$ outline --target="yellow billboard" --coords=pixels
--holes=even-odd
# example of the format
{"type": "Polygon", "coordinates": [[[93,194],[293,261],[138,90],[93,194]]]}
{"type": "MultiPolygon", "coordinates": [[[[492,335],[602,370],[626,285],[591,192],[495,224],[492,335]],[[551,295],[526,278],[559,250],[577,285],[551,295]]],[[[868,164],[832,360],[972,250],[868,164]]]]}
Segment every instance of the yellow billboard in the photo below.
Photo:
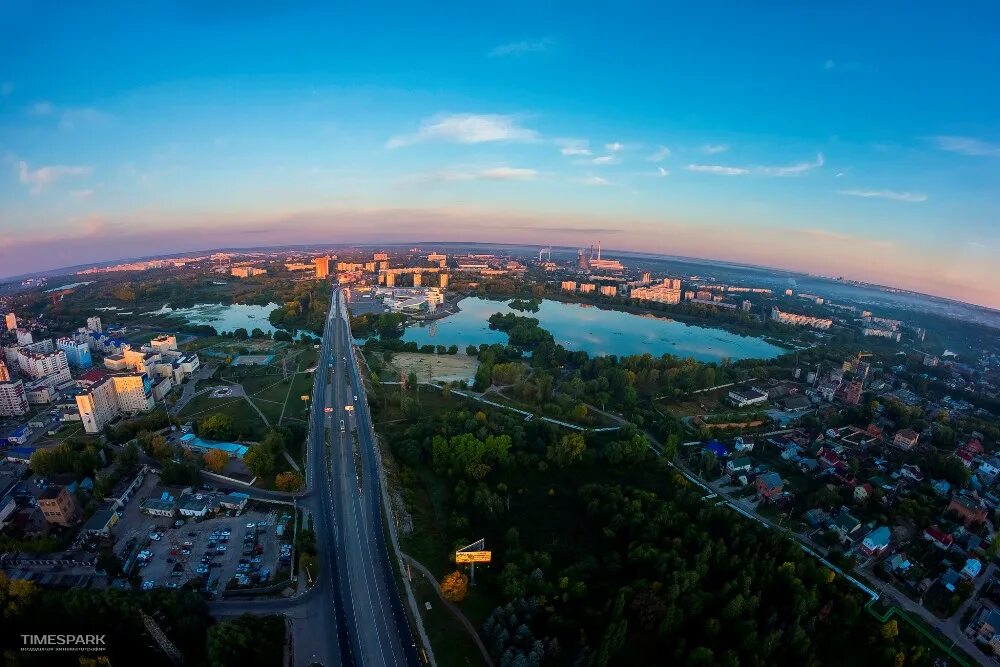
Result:
{"type": "Polygon", "coordinates": [[[492,552],[490,551],[471,551],[463,552],[456,552],[456,563],[466,563],[491,562],[492,552]]]}

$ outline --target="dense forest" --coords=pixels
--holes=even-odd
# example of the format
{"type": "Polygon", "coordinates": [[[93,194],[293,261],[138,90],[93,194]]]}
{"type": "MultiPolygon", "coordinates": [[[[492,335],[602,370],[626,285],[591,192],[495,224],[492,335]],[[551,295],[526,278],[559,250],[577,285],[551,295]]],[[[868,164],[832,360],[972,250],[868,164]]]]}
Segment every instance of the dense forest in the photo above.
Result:
{"type": "Polygon", "coordinates": [[[390,446],[403,467],[400,474],[419,524],[408,548],[434,566],[452,569],[446,562],[449,550],[483,536],[495,555],[488,572],[479,575],[478,595],[494,602],[494,610],[481,620],[483,637],[499,664],[696,664],[703,665],[846,664],[931,664],[924,648],[896,624],[882,626],[863,611],[864,598],[789,541],[725,509],[703,503],[699,493],[650,452],[644,435],[629,429],[601,436],[572,432],[498,412],[473,411],[460,402],[424,392],[411,392],[399,397],[409,422],[386,427],[390,446]],[[416,501],[425,495],[435,499],[433,516],[416,501]]]}

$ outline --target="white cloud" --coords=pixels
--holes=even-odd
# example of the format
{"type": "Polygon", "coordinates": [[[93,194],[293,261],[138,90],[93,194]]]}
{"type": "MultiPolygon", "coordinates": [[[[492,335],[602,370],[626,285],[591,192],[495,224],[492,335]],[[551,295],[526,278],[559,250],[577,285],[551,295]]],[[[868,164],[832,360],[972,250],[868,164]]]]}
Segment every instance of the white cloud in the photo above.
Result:
{"type": "Polygon", "coordinates": [[[584,163],[598,165],[605,165],[616,164],[620,161],[616,156],[612,155],[606,155],[597,157],[596,157],[584,163]]]}
{"type": "Polygon", "coordinates": [[[519,41],[500,45],[492,49],[488,54],[492,57],[522,56],[527,54],[542,52],[548,49],[554,44],[554,40],[547,37],[542,39],[534,41],[519,41]]]}
{"type": "Polygon", "coordinates": [[[610,185],[609,181],[601,177],[597,176],[592,176],[585,178],[581,181],[584,185],[593,186],[605,186],[610,185]]]}
{"type": "Polygon", "coordinates": [[[624,149],[624,145],[619,142],[612,142],[605,145],[605,149],[612,153],[616,153],[621,151],[624,149]]]}
{"type": "Polygon", "coordinates": [[[74,190],[70,192],[70,196],[75,199],[80,200],[84,199],[88,199],[93,196],[95,190],[91,189],[83,189],[81,190],[74,190]]]}
{"type": "Polygon", "coordinates": [[[106,122],[110,117],[103,112],[93,108],[87,107],[81,107],[77,108],[65,108],[60,112],[59,129],[73,129],[81,125],[96,124],[106,122]]]}
{"type": "Polygon", "coordinates": [[[48,116],[54,111],[54,107],[51,103],[42,101],[44,102],[38,102],[30,106],[28,110],[28,113],[33,116],[48,116]]]}
{"type": "Polygon", "coordinates": [[[811,162],[803,162],[788,166],[770,167],[759,167],[762,174],[774,176],[789,176],[798,175],[823,166],[825,162],[824,157],[822,153],[818,153],[815,161],[811,162]]]}
{"type": "Polygon", "coordinates": [[[504,167],[496,167],[484,170],[480,174],[481,178],[489,180],[533,180],[537,175],[536,169],[526,168],[504,167]]]}
{"type": "Polygon", "coordinates": [[[917,203],[924,202],[928,198],[926,194],[917,192],[900,192],[889,190],[871,190],[854,189],[838,191],[842,195],[866,198],[880,198],[898,201],[917,203]]]}
{"type": "Polygon", "coordinates": [[[32,194],[38,194],[51,185],[67,177],[77,177],[89,175],[93,169],[89,166],[74,166],[56,165],[40,167],[34,170],[30,169],[27,163],[23,161],[18,161],[16,166],[21,184],[29,186],[32,194]]]}
{"type": "Polygon", "coordinates": [[[995,157],[1000,156],[1000,144],[990,143],[976,138],[956,136],[936,136],[934,139],[939,149],[946,151],[972,156],[986,156],[995,157]]]}
{"type": "Polygon", "coordinates": [[[718,175],[756,175],[782,177],[799,175],[821,167],[826,163],[822,153],[818,153],[815,161],[803,162],[785,166],[759,166],[737,167],[717,165],[690,164],[687,168],[691,172],[708,173],[718,175]]]}
{"type": "Polygon", "coordinates": [[[661,145],[658,149],[647,158],[650,161],[655,162],[659,162],[663,160],[671,155],[671,151],[668,147],[661,145]]]}
{"type": "Polygon", "coordinates": [[[700,149],[703,153],[710,154],[717,154],[725,152],[729,150],[729,145],[725,144],[704,144],[700,149]]]}
{"type": "Polygon", "coordinates": [[[520,126],[515,116],[494,114],[440,114],[424,120],[416,133],[405,135],[397,135],[388,140],[386,148],[393,149],[431,141],[441,141],[465,144],[475,144],[491,142],[528,142],[538,138],[537,132],[520,126]]]}
{"type": "Polygon", "coordinates": [[[527,181],[534,180],[538,174],[536,169],[504,166],[498,166],[482,169],[463,169],[459,168],[443,170],[427,174],[418,175],[410,180],[416,182],[434,181],[439,182],[486,181],[527,181]]]}
{"type": "Polygon", "coordinates": [[[593,154],[588,146],[588,141],[579,139],[557,139],[556,144],[560,146],[560,153],[564,156],[585,156],[593,154]]]}
{"type": "Polygon", "coordinates": [[[718,175],[747,175],[751,173],[749,169],[744,168],[715,165],[689,164],[686,170],[701,173],[708,173],[718,175]]]}
{"type": "Polygon", "coordinates": [[[7,96],[11,94],[14,90],[14,86],[13,82],[9,81],[3,81],[0,85],[0,96],[7,96]]]}
{"type": "Polygon", "coordinates": [[[662,167],[657,167],[658,172],[656,173],[661,177],[666,177],[670,175],[669,171],[662,167]]]}

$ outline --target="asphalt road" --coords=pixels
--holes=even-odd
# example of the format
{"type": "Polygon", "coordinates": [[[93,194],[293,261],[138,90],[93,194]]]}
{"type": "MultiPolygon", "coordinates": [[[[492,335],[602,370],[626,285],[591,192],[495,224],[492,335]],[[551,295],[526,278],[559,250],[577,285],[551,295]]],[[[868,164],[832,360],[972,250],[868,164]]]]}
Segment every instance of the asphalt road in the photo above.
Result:
{"type": "MultiPolygon", "coordinates": [[[[314,384],[307,445],[307,491],[296,495],[296,503],[312,516],[318,544],[319,575],[312,589],[287,599],[229,600],[210,602],[210,612],[217,617],[233,617],[244,613],[263,614],[282,613],[292,620],[294,665],[307,665],[377,667],[421,664],[393,575],[383,529],[374,433],[362,379],[352,348],[347,311],[339,290],[335,289],[321,344],[314,384]],[[357,448],[361,475],[355,456],[357,448]]],[[[251,496],[288,500],[290,494],[253,490],[251,496]]]]}
{"type": "Polygon", "coordinates": [[[332,445],[333,484],[330,488],[336,524],[336,542],[343,547],[338,550],[339,592],[351,642],[351,656],[360,667],[379,666],[420,665],[415,645],[392,572],[384,536],[374,434],[360,373],[353,351],[346,305],[337,289],[334,298],[333,318],[326,326],[333,329],[332,339],[333,355],[324,357],[335,366],[330,382],[333,413],[328,415],[332,445]],[[356,448],[360,459],[360,476],[355,456],[356,448]]]}

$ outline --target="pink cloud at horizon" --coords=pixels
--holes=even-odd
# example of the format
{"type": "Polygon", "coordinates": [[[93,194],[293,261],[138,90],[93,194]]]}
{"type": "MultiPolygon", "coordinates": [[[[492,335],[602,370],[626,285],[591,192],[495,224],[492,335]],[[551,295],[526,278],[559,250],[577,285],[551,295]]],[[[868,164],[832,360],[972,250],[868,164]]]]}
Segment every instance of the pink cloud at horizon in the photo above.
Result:
{"type": "Polygon", "coordinates": [[[616,222],[579,216],[530,215],[457,208],[374,208],[333,209],[247,216],[208,214],[201,223],[189,223],[171,215],[145,216],[140,219],[112,219],[96,214],[76,219],[68,229],[0,237],[0,269],[5,277],[89,263],[124,260],[136,257],[226,248],[333,243],[475,242],[583,246],[600,239],[607,250],[647,252],[735,262],[877,283],[1000,309],[1000,290],[987,288],[988,262],[970,256],[945,267],[939,254],[894,241],[871,239],[821,229],[768,227],[623,219],[616,222]]]}

